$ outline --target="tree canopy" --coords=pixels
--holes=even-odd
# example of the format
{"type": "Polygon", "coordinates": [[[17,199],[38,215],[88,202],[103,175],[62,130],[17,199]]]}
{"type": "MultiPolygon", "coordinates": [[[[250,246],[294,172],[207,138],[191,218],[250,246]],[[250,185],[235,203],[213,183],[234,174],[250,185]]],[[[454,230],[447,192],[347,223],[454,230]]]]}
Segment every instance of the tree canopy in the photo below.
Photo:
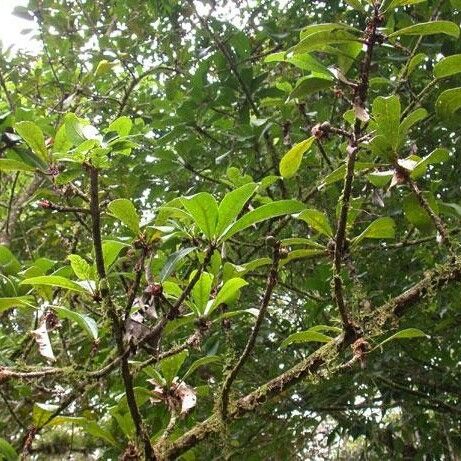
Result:
{"type": "Polygon", "coordinates": [[[13,13],[31,22],[25,37],[40,41],[40,51],[0,50],[0,459],[118,459],[129,460],[276,459],[458,459],[461,454],[460,285],[460,159],[461,57],[459,0],[278,0],[29,0],[28,6],[17,6],[13,13]]]}

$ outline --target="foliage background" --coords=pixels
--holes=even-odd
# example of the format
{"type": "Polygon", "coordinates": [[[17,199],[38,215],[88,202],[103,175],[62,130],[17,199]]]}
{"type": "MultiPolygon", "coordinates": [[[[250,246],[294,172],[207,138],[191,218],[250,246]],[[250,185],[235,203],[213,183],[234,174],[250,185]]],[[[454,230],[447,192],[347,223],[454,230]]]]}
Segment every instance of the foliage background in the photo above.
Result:
{"type": "MultiPolygon", "coordinates": [[[[232,400],[247,394],[320,349],[318,341],[279,347],[289,335],[319,325],[342,328],[332,289],[331,241],[335,241],[344,175],[329,177],[347,158],[347,137],[334,132],[314,143],[294,177],[280,179],[279,160],[293,145],[310,137],[312,127],[325,121],[342,130],[352,129],[345,117],[355,93],[350,83],[360,79],[364,48],[356,42],[338,43],[301,54],[295,65],[268,58],[297,44],[302,28],[317,23],[344,23],[365,31],[373,7],[364,1],[212,1],[208,2],[119,0],[103,1],[30,0],[28,8],[17,8],[16,13],[35,22],[44,48],[38,55],[1,51],[0,159],[16,160],[30,168],[1,168],[0,295],[6,298],[31,295],[31,308],[16,300],[15,305],[0,304],[1,371],[20,373],[1,382],[0,457],[25,451],[40,459],[72,452],[112,459],[143,449],[123,396],[127,388],[117,368],[81,390],[91,371],[98,370],[116,353],[116,333],[107,314],[107,304],[94,297],[41,286],[20,285],[21,280],[53,273],[77,281],[66,257],[77,253],[91,265],[95,261],[91,214],[77,210],[87,206],[90,183],[88,168],[57,155],[44,163],[13,130],[18,122],[33,121],[47,138],[47,152],[59,153],[57,130],[72,112],[103,131],[116,119],[126,115],[132,122],[130,137],[113,146],[110,154],[83,160],[99,167],[103,238],[124,243],[107,278],[115,305],[124,305],[139,275],[139,295],[149,283],[149,271],[156,281],[171,255],[184,248],[199,247],[182,259],[167,279],[183,289],[206,255],[207,239],[193,223],[176,218],[174,229],[152,227],[170,225],[158,209],[176,198],[207,191],[220,200],[225,193],[254,181],[261,184],[249,209],[284,199],[295,199],[325,214],[331,228],[331,236],[310,221],[278,216],[250,227],[219,246],[208,269],[218,282],[238,273],[247,283],[229,310],[259,309],[269,266],[241,267],[251,261],[271,256],[265,238],[273,233],[278,239],[307,238],[330,249],[312,258],[294,259],[278,270],[278,281],[253,351],[231,389],[232,400]],[[50,334],[56,362],[47,363],[29,332],[39,326],[45,300],[93,318],[99,327],[96,343],[73,319],[61,319],[62,325],[50,334]],[[107,206],[110,201],[129,198],[147,226],[143,228],[149,246],[146,274],[139,238],[107,206]],[[331,79],[318,90],[302,89],[290,96],[300,79],[335,65],[346,78],[331,79]],[[69,402],[58,414],[82,419],[47,421],[55,406],[69,402]],[[56,375],[39,374],[49,366],[64,370],[56,375]]],[[[406,290],[431,271],[451,267],[456,280],[460,205],[458,92],[451,95],[452,109],[436,106],[440,94],[459,85],[459,71],[433,83],[433,67],[444,57],[461,53],[459,39],[446,34],[416,35],[376,45],[371,63],[369,92],[364,106],[374,118],[373,100],[398,94],[402,108],[423,106],[429,114],[412,129],[397,153],[401,159],[415,154],[422,158],[438,148],[447,148],[449,155],[441,164],[431,165],[416,182],[450,236],[450,245],[437,244],[435,222],[421,206],[408,184],[384,185],[371,181],[368,173],[396,166],[396,160],[364,144],[358,154],[358,161],[371,163],[353,181],[348,239],[361,233],[375,218],[391,217],[396,225],[394,240],[365,239],[343,257],[341,272],[347,304],[356,323],[365,328],[365,338],[372,348],[399,330],[416,328],[430,336],[387,343],[344,371],[337,367],[355,357],[349,346],[328,358],[325,365],[250,413],[217,429],[212,436],[185,453],[184,459],[379,459],[456,459],[461,451],[459,398],[460,392],[459,285],[435,284],[403,318],[380,324],[378,307],[406,290]]],[[[197,407],[167,430],[172,441],[214,412],[225,374],[240,357],[256,318],[244,314],[206,326],[200,344],[189,348],[180,377],[198,357],[220,356],[191,374],[186,382],[197,391],[197,407]]],[[[400,1],[382,15],[382,34],[435,19],[460,22],[459,1],[400,1]]],[[[134,371],[133,376],[139,409],[154,446],[170,421],[168,408],[147,398],[152,389],[146,373],[134,371]]],[[[191,322],[162,336],[160,350],[165,352],[189,339],[198,326],[191,322]]],[[[131,360],[147,360],[153,353],[140,347],[131,360]]]]}

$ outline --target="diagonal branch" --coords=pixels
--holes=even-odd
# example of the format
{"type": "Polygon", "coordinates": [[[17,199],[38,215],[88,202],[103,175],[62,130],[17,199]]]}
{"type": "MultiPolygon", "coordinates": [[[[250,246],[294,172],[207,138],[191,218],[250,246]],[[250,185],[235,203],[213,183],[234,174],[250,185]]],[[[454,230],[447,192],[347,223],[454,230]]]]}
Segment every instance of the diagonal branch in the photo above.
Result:
{"type": "Polygon", "coordinates": [[[250,336],[242,353],[239,359],[235,365],[227,375],[222,386],[220,408],[223,420],[227,417],[229,401],[229,394],[231,386],[240,370],[249,356],[254,347],[256,340],[258,334],[265,316],[271,297],[273,291],[277,283],[278,277],[278,266],[280,259],[280,244],[278,241],[273,249],[273,261],[267,277],[266,288],[263,296],[258,314],[250,336]]]}

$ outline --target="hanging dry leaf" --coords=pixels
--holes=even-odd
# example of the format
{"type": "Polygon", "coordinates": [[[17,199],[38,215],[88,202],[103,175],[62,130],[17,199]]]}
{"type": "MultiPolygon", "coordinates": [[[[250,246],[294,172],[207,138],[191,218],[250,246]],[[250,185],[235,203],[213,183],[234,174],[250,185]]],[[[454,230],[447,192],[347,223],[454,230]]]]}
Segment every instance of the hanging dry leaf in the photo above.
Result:
{"type": "Polygon", "coordinates": [[[143,316],[138,312],[131,315],[127,320],[125,324],[125,328],[124,341],[129,343],[136,344],[143,340],[151,331],[147,326],[143,325],[143,316]]]}
{"type": "Polygon", "coordinates": [[[378,189],[374,189],[371,197],[372,203],[375,205],[383,208],[385,205],[383,199],[382,194],[378,189]]]}
{"type": "Polygon", "coordinates": [[[196,393],[194,389],[183,381],[180,381],[178,377],[175,377],[169,389],[165,389],[156,379],[149,379],[148,382],[155,386],[152,392],[151,402],[156,403],[163,402],[172,412],[184,415],[197,404],[197,400],[196,393]]]}
{"type": "Polygon", "coordinates": [[[56,360],[53,352],[47,328],[47,316],[44,316],[41,321],[39,327],[35,330],[31,331],[39,348],[39,351],[42,356],[52,361],[56,360]]]}
{"type": "Polygon", "coordinates": [[[181,414],[185,414],[196,405],[197,401],[196,393],[192,387],[188,385],[183,381],[181,381],[176,385],[175,394],[181,403],[181,414]]]}
{"type": "Polygon", "coordinates": [[[354,104],[354,110],[356,118],[363,122],[368,122],[370,119],[370,117],[367,110],[363,107],[357,104],[354,104]]]}

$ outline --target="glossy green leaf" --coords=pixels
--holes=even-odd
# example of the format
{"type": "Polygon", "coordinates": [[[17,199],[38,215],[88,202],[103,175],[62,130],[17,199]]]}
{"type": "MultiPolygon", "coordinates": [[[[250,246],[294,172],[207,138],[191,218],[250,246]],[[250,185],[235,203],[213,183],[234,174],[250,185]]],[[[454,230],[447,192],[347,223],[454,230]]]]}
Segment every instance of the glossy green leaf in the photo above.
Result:
{"type": "Polygon", "coordinates": [[[94,76],[97,77],[104,75],[110,72],[113,67],[114,67],[115,63],[109,62],[110,61],[104,59],[99,62],[94,72],[94,76]]]}
{"type": "Polygon", "coordinates": [[[442,59],[434,65],[433,73],[435,77],[439,79],[448,77],[456,74],[461,73],[461,53],[456,55],[449,56],[442,59]]]}
{"type": "Polygon", "coordinates": [[[293,90],[290,94],[288,100],[298,99],[302,99],[312,94],[332,87],[334,83],[332,79],[327,77],[311,76],[307,76],[299,80],[293,90]]]}
{"type": "MultiPolygon", "coordinates": [[[[417,197],[413,194],[409,194],[403,198],[402,204],[406,219],[423,233],[429,233],[433,231],[434,225],[430,216],[425,209],[421,206],[417,197]]],[[[428,192],[423,192],[423,196],[424,196],[435,213],[438,213],[438,205],[432,193],[428,192]]]]}
{"type": "Polygon", "coordinates": [[[244,286],[248,285],[248,282],[240,278],[236,277],[226,281],[219,291],[217,295],[212,304],[209,304],[204,314],[208,316],[221,304],[229,304],[235,300],[239,292],[244,286]]]}
{"type": "Polygon", "coordinates": [[[330,342],[333,338],[326,335],[318,331],[312,330],[314,329],[309,329],[309,330],[298,332],[290,335],[282,341],[280,347],[285,348],[290,345],[295,344],[302,344],[312,342],[317,342],[326,343],[330,342]]]}
{"type": "Polygon", "coordinates": [[[315,137],[313,136],[301,142],[294,145],[282,158],[280,162],[279,168],[281,176],[285,178],[289,178],[295,175],[299,168],[304,154],[311,148],[314,141],[315,141],[315,137]]]}
{"type": "Polygon", "coordinates": [[[273,218],[285,215],[288,215],[300,212],[306,207],[301,202],[294,200],[282,200],[280,201],[272,202],[255,209],[246,214],[228,229],[221,238],[223,240],[227,240],[235,234],[257,223],[273,218]]]}
{"type": "Polygon", "coordinates": [[[168,386],[172,384],[173,379],[177,376],[180,369],[189,354],[188,350],[184,350],[172,356],[163,359],[159,362],[157,367],[160,373],[165,380],[168,386]]]}
{"type": "Polygon", "coordinates": [[[362,0],[346,0],[346,4],[347,3],[354,9],[361,12],[365,12],[365,10],[364,6],[361,1],[362,0]]]}
{"type": "Polygon", "coordinates": [[[384,137],[388,145],[395,149],[397,148],[399,142],[398,131],[400,124],[401,107],[399,98],[397,96],[383,97],[379,96],[373,101],[372,110],[373,116],[376,123],[378,134],[384,137]]]}
{"type": "Polygon", "coordinates": [[[389,342],[398,339],[410,339],[424,337],[424,338],[428,338],[428,334],[427,336],[422,330],[415,328],[410,328],[399,331],[393,335],[386,339],[376,347],[380,347],[389,342]]]}
{"type": "Polygon", "coordinates": [[[427,55],[424,53],[416,53],[410,60],[408,64],[406,75],[407,77],[411,75],[416,69],[418,67],[427,59],[427,55]]]}
{"type": "Polygon", "coordinates": [[[296,217],[306,222],[310,227],[318,232],[327,236],[332,237],[333,235],[333,231],[330,225],[328,218],[325,213],[315,209],[305,209],[298,215],[296,217]]]}
{"type": "Polygon", "coordinates": [[[458,115],[454,117],[456,113],[461,107],[461,87],[444,90],[439,96],[436,102],[436,111],[438,116],[442,119],[447,122],[459,122],[460,116],[458,115]]]}
{"type": "Polygon", "coordinates": [[[325,32],[346,31],[353,32],[358,34],[362,33],[360,31],[352,26],[347,24],[333,23],[321,23],[319,24],[313,24],[306,27],[301,30],[300,35],[301,40],[316,33],[321,32],[325,32]]]}
{"type": "Polygon", "coordinates": [[[92,268],[83,258],[78,255],[68,255],[67,259],[71,262],[70,263],[72,268],[76,276],[81,280],[87,280],[92,279],[92,268]]]}
{"type": "Polygon", "coordinates": [[[167,260],[161,271],[159,275],[160,282],[164,281],[169,277],[176,267],[178,263],[190,253],[198,249],[195,247],[187,247],[189,248],[184,248],[177,251],[171,254],[167,260]]]}
{"type": "Polygon", "coordinates": [[[428,0],[385,0],[382,5],[382,11],[386,11],[397,8],[397,7],[404,6],[421,3],[426,1],[428,0]]]}
{"type": "Polygon", "coordinates": [[[415,24],[411,26],[401,29],[390,34],[387,38],[391,38],[408,35],[426,35],[443,34],[457,38],[459,38],[460,30],[458,25],[450,21],[432,21],[430,22],[415,24]]]}
{"type": "Polygon", "coordinates": [[[280,265],[283,266],[294,260],[302,259],[311,258],[318,256],[327,254],[326,248],[322,249],[314,249],[311,248],[307,249],[299,249],[291,251],[288,253],[287,257],[281,260],[280,265]]]}
{"type": "Polygon", "coordinates": [[[0,314],[5,311],[11,308],[16,307],[21,307],[26,306],[31,307],[31,303],[33,302],[33,298],[29,296],[18,296],[16,297],[0,297],[0,314]]]}
{"type": "Polygon", "coordinates": [[[405,137],[412,126],[425,119],[429,115],[426,109],[422,108],[419,108],[409,114],[400,124],[399,129],[399,134],[401,142],[403,142],[405,137]]]}
{"type": "Polygon", "coordinates": [[[395,171],[393,170],[387,170],[383,171],[379,171],[371,173],[367,175],[367,179],[375,186],[380,188],[384,188],[387,184],[389,184],[391,180],[395,173],[395,171]]]}
{"type": "Polygon", "coordinates": [[[0,171],[16,171],[31,172],[36,171],[34,167],[19,161],[10,159],[2,158],[0,158],[0,171]]]}
{"type": "Polygon", "coordinates": [[[291,53],[281,52],[277,52],[279,53],[274,53],[267,56],[264,61],[267,63],[276,62],[283,62],[291,64],[300,69],[307,71],[314,72],[318,74],[322,74],[331,77],[331,74],[327,67],[322,64],[319,60],[308,54],[304,54],[292,55],[291,53]]]}
{"type": "Polygon", "coordinates": [[[117,132],[117,134],[121,137],[128,136],[131,130],[133,125],[132,121],[129,117],[125,116],[122,116],[111,122],[106,131],[109,132],[117,132]]]}
{"type": "Polygon", "coordinates": [[[353,245],[359,244],[362,240],[366,238],[373,239],[391,239],[395,238],[395,223],[393,219],[389,217],[381,217],[372,222],[361,234],[353,239],[353,245]]]}
{"type": "Polygon", "coordinates": [[[7,275],[16,275],[19,271],[21,267],[20,263],[6,245],[0,245],[0,268],[1,272],[7,275]]]}
{"type": "Polygon", "coordinates": [[[127,199],[116,199],[108,204],[108,210],[117,218],[130,229],[133,233],[137,235],[140,229],[139,222],[140,224],[140,219],[136,210],[136,209],[131,201],[127,199]]]}
{"type": "Polygon", "coordinates": [[[204,234],[211,240],[214,236],[218,219],[218,206],[214,198],[210,193],[202,192],[190,197],[185,197],[181,198],[181,202],[186,210],[190,213],[195,223],[204,234]]]}
{"type": "MultiPolygon", "coordinates": [[[[343,180],[346,172],[346,168],[344,164],[343,164],[332,172],[326,176],[324,178],[322,182],[318,187],[320,189],[339,181],[343,180]]],[[[355,171],[357,172],[373,168],[375,165],[374,163],[362,162],[357,162],[355,165],[355,171]]]]}
{"type": "Polygon", "coordinates": [[[98,329],[96,321],[87,315],[78,313],[78,312],[59,306],[53,306],[53,309],[61,319],[67,319],[75,323],[87,333],[89,337],[95,340],[98,338],[98,329]]]}
{"type": "Polygon", "coordinates": [[[316,32],[308,35],[290,50],[295,54],[306,53],[322,50],[325,46],[351,42],[360,40],[357,36],[344,29],[336,29],[332,30],[325,30],[316,32]]]}
{"type": "Polygon", "coordinates": [[[427,167],[432,164],[437,164],[445,162],[449,159],[449,153],[447,149],[441,148],[437,148],[418,162],[414,167],[410,175],[413,179],[417,179],[426,173],[427,167]]]}
{"type": "MultiPolygon", "coordinates": [[[[213,282],[214,278],[213,275],[207,272],[203,272],[200,276],[199,280],[194,286],[191,293],[198,314],[201,315],[204,313],[206,305],[209,300],[213,282]]],[[[195,274],[195,270],[190,277],[191,279],[195,274]]]]}
{"type": "Polygon", "coordinates": [[[42,160],[47,163],[48,157],[47,149],[45,145],[45,140],[44,135],[41,129],[35,123],[28,121],[22,121],[24,122],[19,122],[14,125],[16,131],[26,143],[35,154],[42,160]]]}
{"type": "Polygon", "coordinates": [[[125,243],[117,241],[111,240],[106,240],[102,242],[102,249],[104,262],[106,270],[108,270],[116,260],[123,248],[129,247],[129,245],[125,243]]]}
{"type": "Polygon", "coordinates": [[[18,454],[14,448],[8,441],[3,438],[0,438],[0,459],[4,460],[5,461],[15,461],[19,460],[19,456],[18,454]]]}
{"type": "Polygon", "coordinates": [[[252,196],[257,189],[258,185],[254,183],[248,183],[226,194],[218,207],[218,220],[215,231],[217,236],[221,236],[227,229],[237,218],[240,213],[247,202],[252,196]]]}
{"type": "Polygon", "coordinates": [[[20,285],[46,286],[50,286],[56,288],[61,288],[82,293],[86,293],[86,290],[81,286],[75,282],[64,277],[60,276],[52,275],[47,276],[41,276],[29,278],[22,281],[20,285]]]}
{"type": "Polygon", "coordinates": [[[184,381],[193,373],[199,368],[203,366],[209,365],[209,364],[222,362],[222,357],[218,355],[207,355],[209,356],[202,357],[193,362],[182,378],[183,382],[184,381]]]}

